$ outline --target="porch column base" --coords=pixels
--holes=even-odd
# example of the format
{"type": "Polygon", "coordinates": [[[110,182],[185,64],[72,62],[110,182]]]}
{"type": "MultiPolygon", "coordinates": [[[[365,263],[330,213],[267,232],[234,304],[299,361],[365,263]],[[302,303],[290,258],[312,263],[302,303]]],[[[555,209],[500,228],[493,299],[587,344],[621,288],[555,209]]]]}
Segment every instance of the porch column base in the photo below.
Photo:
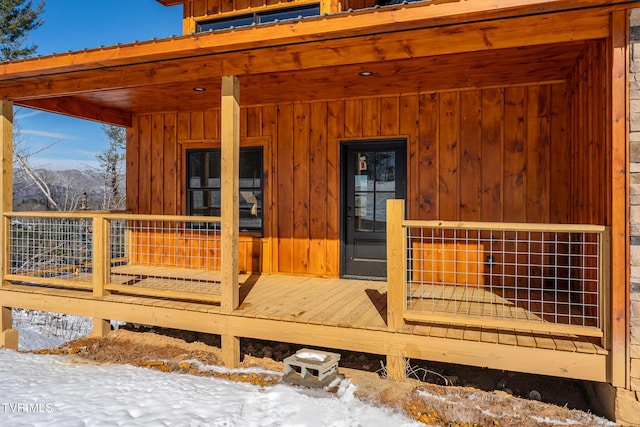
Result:
{"type": "Polygon", "coordinates": [[[12,329],[8,329],[0,332],[0,348],[2,348],[14,350],[18,350],[18,339],[19,335],[18,330],[12,329]]]}
{"type": "Polygon", "coordinates": [[[386,369],[386,374],[387,378],[392,379],[406,379],[406,360],[404,357],[397,355],[386,355],[387,362],[386,369]]]}
{"type": "Polygon", "coordinates": [[[623,388],[618,388],[606,383],[585,383],[585,388],[590,400],[590,405],[595,412],[623,426],[640,426],[640,390],[631,390],[623,388]]]}
{"type": "Polygon", "coordinates": [[[92,318],[93,327],[92,331],[89,336],[101,338],[106,336],[110,333],[111,329],[111,325],[109,320],[102,319],[96,318],[92,318]]]}
{"type": "Polygon", "coordinates": [[[241,355],[240,348],[240,338],[235,336],[229,335],[222,335],[221,338],[222,356],[222,360],[224,364],[227,368],[237,368],[240,364],[240,359],[241,355]]]}

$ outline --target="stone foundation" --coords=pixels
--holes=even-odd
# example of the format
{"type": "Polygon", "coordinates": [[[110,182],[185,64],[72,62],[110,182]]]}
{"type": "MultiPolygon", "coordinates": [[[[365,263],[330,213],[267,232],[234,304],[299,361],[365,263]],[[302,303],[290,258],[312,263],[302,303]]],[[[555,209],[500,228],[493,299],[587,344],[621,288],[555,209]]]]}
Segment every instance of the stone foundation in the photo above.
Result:
{"type": "MultiPolygon", "coordinates": [[[[630,345],[630,380],[629,389],[615,389],[607,385],[601,385],[614,390],[604,394],[609,396],[602,400],[614,405],[615,410],[612,419],[623,425],[640,425],[640,9],[632,10],[631,21],[630,69],[629,78],[630,119],[630,148],[629,167],[630,179],[629,183],[630,201],[630,345]]],[[[599,396],[604,397],[601,389],[599,396]]]]}

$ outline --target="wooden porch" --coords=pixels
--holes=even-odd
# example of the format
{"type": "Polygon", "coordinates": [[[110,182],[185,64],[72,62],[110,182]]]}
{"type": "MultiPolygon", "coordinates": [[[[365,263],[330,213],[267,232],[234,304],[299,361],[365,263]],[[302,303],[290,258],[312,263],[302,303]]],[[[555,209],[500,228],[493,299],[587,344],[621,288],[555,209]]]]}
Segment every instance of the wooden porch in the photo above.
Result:
{"type": "Polygon", "coordinates": [[[218,217],[155,216],[104,212],[4,212],[4,235],[3,284],[0,295],[5,307],[18,307],[93,317],[96,331],[102,335],[109,329],[108,319],[220,334],[229,365],[239,360],[239,338],[247,337],[387,355],[387,368],[395,375],[402,375],[406,357],[596,381],[610,381],[609,322],[609,228],[600,226],[574,225],[486,223],[454,223],[405,220],[403,200],[387,200],[387,281],[357,280],[249,272],[225,277],[225,255],[238,261],[238,247],[224,250],[223,221],[218,217]],[[554,290],[543,288],[549,279],[554,281],[554,290]],[[236,300],[225,307],[224,301],[236,300]],[[235,340],[225,344],[225,337],[235,340]]]}
{"type": "Polygon", "coordinates": [[[391,376],[403,376],[406,357],[621,384],[628,383],[626,299],[628,291],[626,139],[627,1],[548,1],[542,10],[530,2],[514,1],[497,8],[492,1],[461,2],[436,2],[316,18],[289,25],[240,29],[227,33],[180,37],[145,43],[6,64],[0,82],[5,101],[0,103],[1,156],[2,268],[0,338],[11,326],[11,306],[92,316],[97,334],[107,333],[110,319],[221,334],[224,359],[231,366],[240,361],[240,337],[267,339],[386,355],[391,376]],[[42,217],[12,212],[11,165],[12,103],[127,126],[127,208],[136,215],[74,213],[74,224],[52,222],[54,231],[71,228],[78,238],[66,246],[55,244],[62,236],[41,234],[36,246],[54,252],[64,247],[60,260],[43,266],[27,246],[34,233],[25,232],[25,246],[11,247],[12,216],[34,217],[31,230],[38,228],[42,217]],[[343,143],[403,139],[406,144],[406,215],[396,215],[387,237],[388,282],[342,280],[345,181],[343,143]],[[263,217],[261,231],[239,233],[239,147],[262,146],[263,217]],[[219,179],[220,200],[208,204],[210,218],[189,216],[188,152],[219,149],[221,173],[192,192],[211,191],[219,179]],[[412,227],[427,228],[434,224],[406,222],[406,218],[484,227],[467,242],[449,241],[445,231],[434,236],[445,240],[407,242],[412,227]],[[523,263],[507,229],[495,245],[488,224],[498,227],[521,222],[530,230],[543,226],[540,241],[523,244],[535,255],[523,263]],[[595,262],[585,245],[577,266],[561,234],[572,235],[571,223],[600,241],[595,262]],[[134,226],[115,247],[109,231],[118,220],[134,226]],[[560,226],[553,239],[561,242],[549,257],[545,229],[560,226]],[[192,227],[203,220],[215,223],[214,229],[192,227]],[[451,248],[461,251],[453,259],[443,255],[451,248]],[[158,230],[154,223],[165,222],[169,230],[158,230]],[[547,298],[547,281],[555,293],[547,298]],[[437,301],[433,307],[418,299],[437,301]],[[419,253],[408,261],[407,251],[419,253]]]}

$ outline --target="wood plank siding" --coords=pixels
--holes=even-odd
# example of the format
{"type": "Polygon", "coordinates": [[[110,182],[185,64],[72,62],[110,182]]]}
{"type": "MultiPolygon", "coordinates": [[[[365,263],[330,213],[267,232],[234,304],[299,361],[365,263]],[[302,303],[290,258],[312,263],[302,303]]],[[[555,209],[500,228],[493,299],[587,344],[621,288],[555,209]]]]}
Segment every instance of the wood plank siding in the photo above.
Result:
{"type": "MultiPolygon", "coordinates": [[[[224,18],[235,15],[269,9],[279,9],[314,4],[320,4],[322,13],[329,13],[341,11],[341,4],[334,0],[289,0],[285,3],[280,0],[186,0],[183,6],[183,32],[186,34],[194,32],[198,21],[208,20],[218,18],[224,18]]],[[[350,9],[361,9],[367,7],[371,7],[375,5],[375,0],[347,0],[344,4],[344,10],[350,9]]]]}
{"type": "MultiPolygon", "coordinates": [[[[394,137],[407,139],[407,210],[409,218],[446,220],[577,223],[608,224],[607,192],[602,173],[591,173],[598,162],[606,171],[604,142],[597,136],[603,133],[603,112],[590,101],[602,99],[605,95],[596,93],[597,82],[602,78],[602,44],[593,44],[582,54],[579,65],[570,82],[454,91],[430,92],[309,102],[269,104],[241,107],[241,145],[255,144],[256,137],[265,148],[265,221],[263,237],[240,235],[240,270],[332,277],[340,276],[340,141],[394,137]],[[586,72],[585,67],[596,67],[597,73],[586,72]],[[589,146],[589,151],[579,148],[585,144],[589,146]]],[[[217,146],[220,136],[218,109],[203,111],[136,115],[128,148],[128,186],[130,198],[128,207],[136,213],[185,214],[185,147],[217,146]],[[162,174],[163,167],[177,172],[162,174]]]]}
{"type": "MultiPolygon", "coordinates": [[[[579,58],[569,83],[571,114],[570,130],[571,134],[570,145],[570,164],[571,173],[569,185],[572,197],[566,201],[570,204],[568,221],[574,223],[611,225],[611,189],[607,184],[611,178],[611,170],[609,157],[611,150],[610,141],[606,136],[606,99],[607,95],[606,48],[603,44],[589,44],[579,58]]],[[[566,211],[566,206],[558,206],[554,209],[566,211]]],[[[561,174],[556,164],[554,174],[561,174]]],[[[556,113],[561,111],[558,105],[556,113]]],[[[567,194],[566,190],[562,193],[567,194]]]]}

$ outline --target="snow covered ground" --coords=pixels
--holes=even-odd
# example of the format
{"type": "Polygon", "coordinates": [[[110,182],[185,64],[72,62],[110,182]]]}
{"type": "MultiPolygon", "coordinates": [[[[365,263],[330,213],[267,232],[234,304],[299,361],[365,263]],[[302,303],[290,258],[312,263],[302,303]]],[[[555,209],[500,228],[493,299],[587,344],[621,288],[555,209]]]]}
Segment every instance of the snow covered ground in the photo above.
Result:
{"type": "MultiPolygon", "coordinates": [[[[25,354],[0,349],[0,426],[134,426],[338,426],[419,426],[423,425],[389,409],[376,407],[363,403],[353,396],[354,387],[343,381],[338,394],[289,386],[282,384],[267,388],[215,378],[163,372],[133,366],[78,363],[67,357],[25,354]]],[[[14,326],[19,330],[21,350],[55,346],[65,341],[83,336],[91,329],[90,319],[60,316],[55,320],[38,313],[15,310],[14,315],[14,326]]]]}

